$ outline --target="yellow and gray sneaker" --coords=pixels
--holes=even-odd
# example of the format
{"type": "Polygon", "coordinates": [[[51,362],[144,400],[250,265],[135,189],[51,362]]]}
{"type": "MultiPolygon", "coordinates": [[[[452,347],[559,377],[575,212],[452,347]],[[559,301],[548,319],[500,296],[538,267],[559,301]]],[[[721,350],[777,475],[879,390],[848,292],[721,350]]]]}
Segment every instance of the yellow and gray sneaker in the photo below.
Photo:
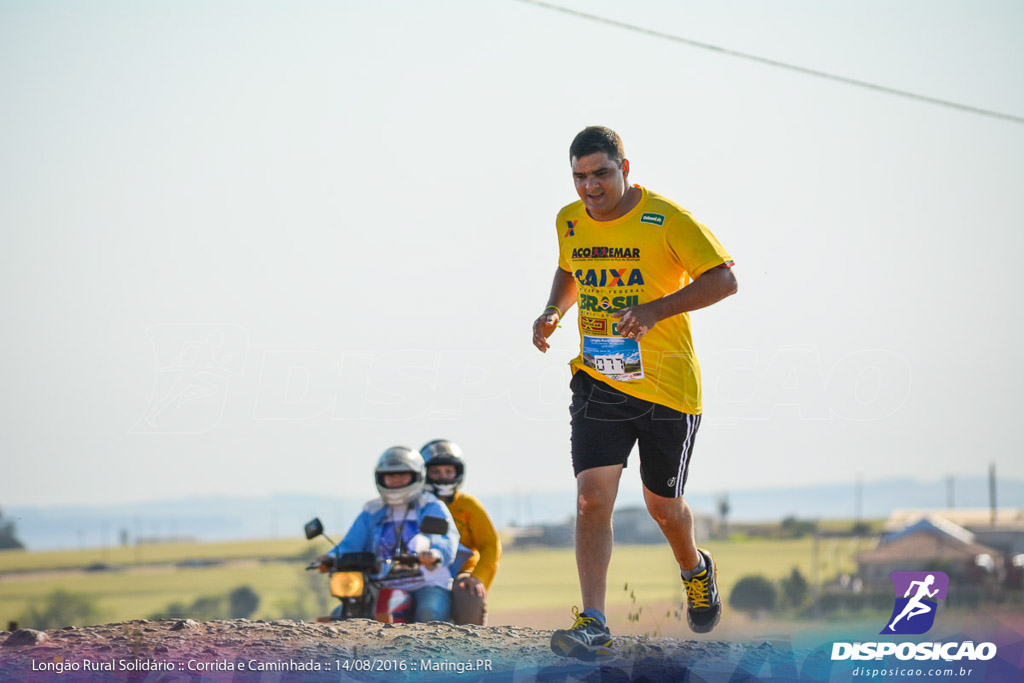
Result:
{"type": "Polygon", "coordinates": [[[710,553],[703,549],[698,549],[698,553],[704,558],[705,569],[688,580],[684,578],[683,583],[685,587],[687,596],[687,620],[691,630],[697,633],[707,633],[714,629],[721,617],[722,605],[717,587],[715,563],[710,553]]]}
{"type": "Polygon", "coordinates": [[[613,656],[611,633],[607,626],[595,618],[584,613],[580,613],[577,608],[573,606],[573,614],[575,621],[571,628],[554,631],[551,640],[551,648],[553,652],[561,656],[578,658],[584,660],[592,660],[600,656],[613,656]]]}

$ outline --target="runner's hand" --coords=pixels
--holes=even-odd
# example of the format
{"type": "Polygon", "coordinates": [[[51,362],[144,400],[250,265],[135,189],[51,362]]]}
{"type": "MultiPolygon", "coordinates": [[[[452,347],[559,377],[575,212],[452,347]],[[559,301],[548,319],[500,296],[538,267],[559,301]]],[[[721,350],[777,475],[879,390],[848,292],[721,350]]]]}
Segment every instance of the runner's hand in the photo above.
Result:
{"type": "Polygon", "coordinates": [[[536,319],[533,325],[533,344],[542,352],[546,352],[551,346],[546,340],[555,330],[560,319],[559,314],[555,310],[548,308],[536,319]]]}
{"type": "Polygon", "coordinates": [[[482,582],[475,577],[469,574],[460,574],[456,579],[457,585],[461,588],[469,591],[479,597],[484,599],[486,596],[486,591],[482,582]]]}
{"type": "Polygon", "coordinates": [[[618,331],[620,336],[633,339],[639,341],[644,336],[657,324],[658,320],[653,310],[645,304],[626,308],[612,313],[612,317],[619,318],[618,331]]]}

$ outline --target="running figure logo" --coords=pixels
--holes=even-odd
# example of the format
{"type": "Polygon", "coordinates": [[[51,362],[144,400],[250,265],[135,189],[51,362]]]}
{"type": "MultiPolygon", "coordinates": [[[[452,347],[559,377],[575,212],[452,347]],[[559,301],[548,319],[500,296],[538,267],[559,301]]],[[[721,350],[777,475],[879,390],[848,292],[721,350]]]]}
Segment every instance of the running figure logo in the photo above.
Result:
{"type": "Polygon", "coordinates": [[[130,433],[171,434],[199,434],[211,430],[223,417],[230,380],[242,376],[249,344],[248,333],[238,325],[180,324],[161,324],[150,327],[147,331],[156,356],[157,366],[153,392],[140,420],[130,429],[130,433]]]}
{"type": "Polygon", "coordinates": [[[890,577],[893,583],[896,595],[895,604],[887,626],[879,634],[898,634],[909,635],[926,633],[933,626],[937,607],[937,600],[945,600],[950,578],[943,572],[891,572],[890,577]]]}

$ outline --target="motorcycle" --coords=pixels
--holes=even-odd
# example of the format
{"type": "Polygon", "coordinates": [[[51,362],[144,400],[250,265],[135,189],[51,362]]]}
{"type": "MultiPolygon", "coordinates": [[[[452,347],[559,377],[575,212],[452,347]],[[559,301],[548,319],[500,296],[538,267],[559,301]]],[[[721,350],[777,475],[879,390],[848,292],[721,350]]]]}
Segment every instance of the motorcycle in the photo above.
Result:
{"type": "MultiPolygon", "coordinates": [[[[420,562],[416,553],[400,553],[389,559],[383,560],[370,552],[353,552],[331,557],[326,569],[330,574],[329,582],[331,594],[341,602],[328,616],[317,617],[317,621],[322,623],[353,618],[366,618],[388,623],[413,623],[415,614],[415,601],[411,592],[387,585],[392,582],[418,575],[420,562]]],[[[419,534],[445,534],[448,530],[448,523],[443,517],[425,516],[419,524],[419,534]]],[[[304,527],[307,540],[322,536],[334,546],[338,545],[325,535],[320,519],[315,517],[304,527]]],[[[323,564],[315,559],[305,570],[320,570],[323,564]]],[[[412,548],[418,552],[427,548],[412,548]]]]}

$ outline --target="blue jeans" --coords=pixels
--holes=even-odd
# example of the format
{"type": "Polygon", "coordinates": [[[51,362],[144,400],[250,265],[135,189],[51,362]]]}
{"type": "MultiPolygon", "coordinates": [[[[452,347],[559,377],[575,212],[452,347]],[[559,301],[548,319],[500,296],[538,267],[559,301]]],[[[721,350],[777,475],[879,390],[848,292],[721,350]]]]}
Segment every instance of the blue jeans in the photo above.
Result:
{"type": "Polygon", "coordinates": [[[449,590],[436,586],[425,586],[413,592],[416,604],[415,609],[415,622],[420,623],[430,621],[450,621],[451,611],[451,594],[449,590]]]}

